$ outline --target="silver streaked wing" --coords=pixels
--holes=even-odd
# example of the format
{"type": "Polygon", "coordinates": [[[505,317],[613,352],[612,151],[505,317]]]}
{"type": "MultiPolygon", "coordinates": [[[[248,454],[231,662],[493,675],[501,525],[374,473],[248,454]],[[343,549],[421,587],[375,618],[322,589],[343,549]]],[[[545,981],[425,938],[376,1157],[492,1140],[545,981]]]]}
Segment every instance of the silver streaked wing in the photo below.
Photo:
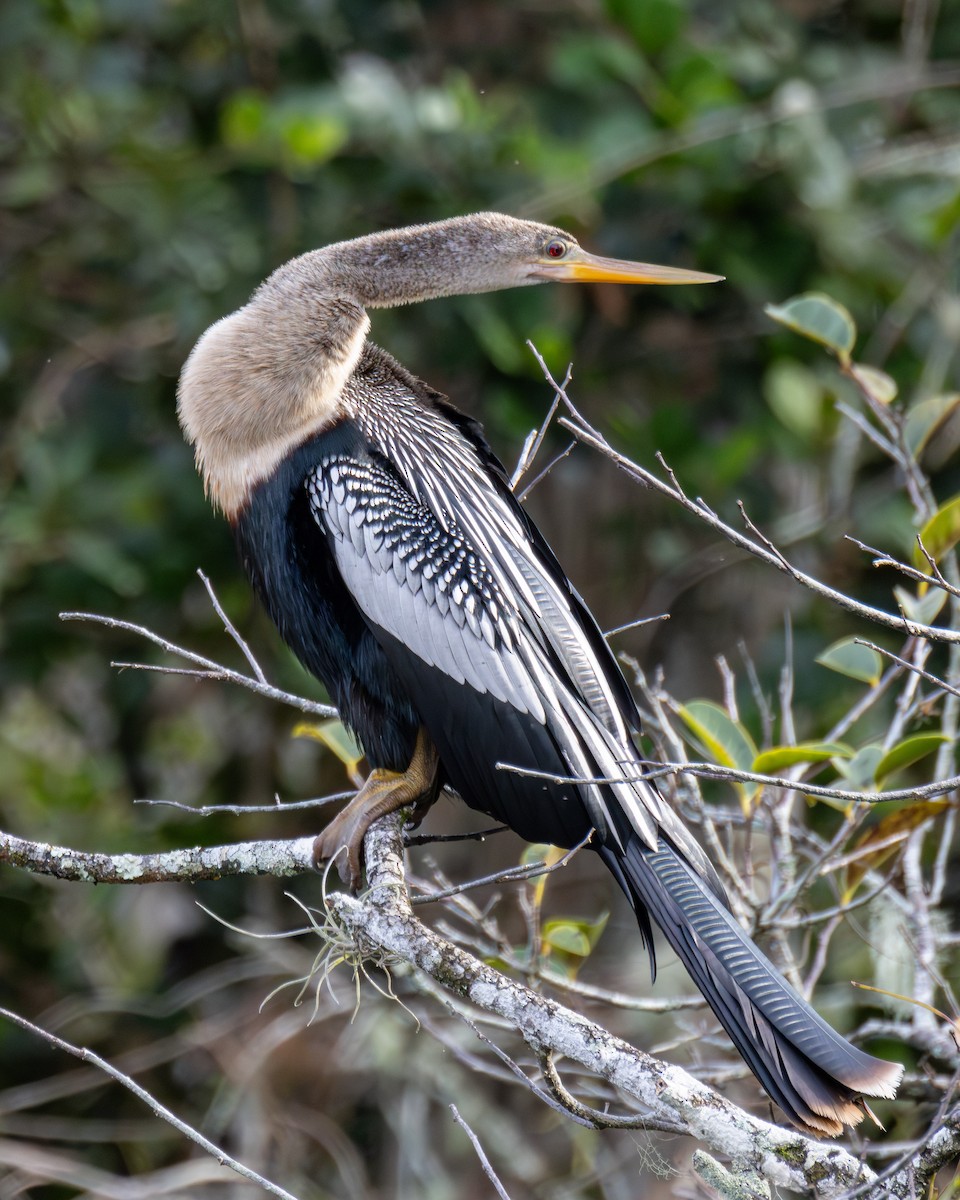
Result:
{"type": "MultiPolygon", "coordinates": [[[[481,562],[485,586],[496,598],[496,605],[482,611],[482,621],[509,632],[512,654],[498,664],[501,650],[483,663],[483,689],[498,695],[490,681],[507,672],[513,693],[525,696],[525,710],[531,712],[530,695],[538,697],[541,717],[554,732],[572,778],[618,780],[602,787],[585,782],[579,790],[596,828],[619,841],[609,804],[613,796],[645,844],[656,846],[657,826],[677,824],[654,787],[639,777],[642,771],[632,750],[632,736],[606,677],[607,664],[600,663],[571,600],[540,557],[510,498],[502,496],[472,445],[440,414],[419,407],[407,415],[402,425],[393,404],[384,413],[357,415],[358,425],[392,464],[434,525],[471,548],[475,561],[481,562]],[[429,437],[422,433],[428,422],[429,437]]],[[[453,630],[435,631],[451,653],[443,658],[443,670],[477,687],[482,673],[451,669],[466,647],[462,639],[450,647],[453,630]]]]}
{"type": "Polygon", "coordinates": [[[430,510],[419,504],[385,468],[375,461],[335,456],[323,459],[306,481],[313,516],[329,537],[337,565],[353,597],[370,622],[387,632],[429,665],[482,694],[489,694],[545,724],[544,704],[517,646],[523,635],[494,578],[458,530],[441,526],[430,510]]]}
{"type": "Polygon", "coordinates": [[[573,685],[595,717],[621,742],[632,738],[618,701],[569,596],[538,557],[510,499],[500,494],[472,444],[441,414],[423,406],[401,388],[395,389],[389,406],[365,411],[361,405],[355,416],[365,435],[397,466],[407,487],[447,526],[456,525],[470,540],[505,593],[515,598],[522,611],[522,622],[547,654],[555,655],[573,685]]]}

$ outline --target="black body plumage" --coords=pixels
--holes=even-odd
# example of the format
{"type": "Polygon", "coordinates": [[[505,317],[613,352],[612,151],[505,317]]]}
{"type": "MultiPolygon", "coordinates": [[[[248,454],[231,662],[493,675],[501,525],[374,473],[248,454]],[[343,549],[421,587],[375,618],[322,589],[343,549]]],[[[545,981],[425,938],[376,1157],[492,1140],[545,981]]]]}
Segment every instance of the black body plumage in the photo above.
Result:
{"type": "Polygon", "coordinates": [[[324,681],[345,722],[356,731],[373,765],[401,771],[410,758],[418,724],[426,726],[439,752],[442,775],[471,806],[508,824],[527,839],[571,847],[596,828],[598,849],[635,909],[653,962],[650,916],[657,922],[768,1093],[793,1120],[810,1127],[839,1095],[851,1102],[869,1083],[878,1062],[843,1040],[788,986],[730,915],[721,887],[698,847],[646,781],[629,737],[640,721],[628,688],[595,623],[542,538],[510,493],[504,473],[474,422],[456,412],[377,348],[368,345],[347,388],[355,416],[342,419],[298,448],[253,495],[234,525],[240,553],[251,580],[286,641],[304,664],[324,681]],[[580,637],[574,645],[532,627],[528,610],[535,609],[542,620],[562,605],[580,637]],[[496,769],[502,762],[552,775],[626,780],[622,786],[560,783],[496,769]],[[491,564],[462,519],[467,511],[498,539],[499,564],[491,564]],[[525,600],[506,594],[504,563],[528,586],[525,600]],[[644,838],[651,811],[658,818],[653,847],[644,838]],[[587,680],[582,655],[590,654],[593,677],[587,680]]]}
{"type": "Polygon", "coordinates": [[[357,733],[371,764],[401,772],[410,761],[420,721],[403,687],[343,581],[327,541],[316,522],[307,483],[315,476],[317,462],[347,454],[369,454],[354,423],[345,421],[307,441],[252,493],[250,502],[233,524],[239,557],[255,591],[289,647],[308,670],[322,680],[345,723],[357,733]]]}
{"type": "MultiPolygon", "coordinates": [[[[716,276],[591,257],[561,230],[494,214],[477,215],[379,234],[308,253],[276,270],[244,307],[210,327],[197,344],[181,375],[178,411],[211,497],[232,521],[242,561],[262,601],[296,656],[325,683],[345,722],[357,732],[372,766],[401,773],[402,782],[373,777],[354,804],[363,815],[387,810],[389,787],[402,805],[436,785],[432,764],[469,805],[502,821],[529,840],[573,847],[587,835],[631,902],[654,964],[651,919],[659,926],[757,1077],[792,1120],[809,1131],[836,1134],[862,1117],[861,1095],[892,1097],[902,1069],[861,1052],[834,1032],[784,980],[733,918],[716,872],[691,834],[646,777],[633,739],[640,721],[630,690],[598,627],[535,526],[521,509],[479,427],[367,340],[367,308],[558,279],[674,283],[709,282],[716,276]]],[[[317,841],[324,855],[357,843],[365,825],[343,823],[357,835],[353,843],[317,841]]]]}

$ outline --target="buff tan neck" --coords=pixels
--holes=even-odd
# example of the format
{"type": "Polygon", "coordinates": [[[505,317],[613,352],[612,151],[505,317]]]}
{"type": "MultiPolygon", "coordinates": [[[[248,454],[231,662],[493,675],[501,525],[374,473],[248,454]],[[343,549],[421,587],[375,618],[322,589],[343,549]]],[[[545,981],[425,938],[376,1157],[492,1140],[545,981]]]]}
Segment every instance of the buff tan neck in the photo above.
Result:
{"type": "Polygon", "coordinates": [[[318,288],[274,287],[263,286],[246,306],[215,323],[202,335],[183,368],[178,391],[178,415],[186,438],[195,448],[197,465],[212,503],[232,519],[241,510],[256,484],[270,476],[286,455],[310,435],[341,416],[341,391],[359,359],[370,323],[359,302],[318,288]]]}
{"type": "Polygon", "coordinates": [[[183,368],[178,391],[178,413],[187,440],[195,447],[197,465],[213,503],[231,518],[241,512],[255,484],[269,477],[286,456],[304,440],[346,413],[342,392],[359,359],[369,327],[366,308],[397,305],[440,296],[488,291],[542,280],[530,271],[544,242],[561,231],[496,214],[476,214],[437,223],[371,235],[310,252],[285,264],[270,276],[244,307],[214,324],[202,335],[183,368]]]}

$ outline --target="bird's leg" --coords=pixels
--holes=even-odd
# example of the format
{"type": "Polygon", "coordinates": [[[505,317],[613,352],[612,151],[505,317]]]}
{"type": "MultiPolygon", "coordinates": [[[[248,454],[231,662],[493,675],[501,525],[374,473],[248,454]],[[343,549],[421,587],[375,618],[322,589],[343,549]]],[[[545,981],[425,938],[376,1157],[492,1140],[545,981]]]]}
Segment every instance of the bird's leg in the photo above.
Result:
{"type": "Polygon", "coordinates": [[[418,817],[432,804],[437,792],[438,755],[427,733],[420,727],[411,761],[405,772],[397,772],[375,767],[354,798],[327,826],[315,841],[313,856],[316,864],[335,858],[344,850],[347,855],[339,868],[342,880],[355,892],[361,882],[361,858],[363,839],[370,825],[381,817],[416,802],[418,817]]]}

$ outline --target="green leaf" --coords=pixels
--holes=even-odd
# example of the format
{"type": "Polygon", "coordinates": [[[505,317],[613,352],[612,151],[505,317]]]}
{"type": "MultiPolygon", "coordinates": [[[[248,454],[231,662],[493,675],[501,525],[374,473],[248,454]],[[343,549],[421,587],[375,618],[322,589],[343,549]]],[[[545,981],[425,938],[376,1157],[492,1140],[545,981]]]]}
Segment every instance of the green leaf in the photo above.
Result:
{"type": "Polygon", "coordinates": [[[829,669],[852,678],[875,685],[880,679],[882,672],[882,658],[876,651],[857,643],[853,637],[846,637],[835,642],[815,658],[815,662],[829,669]]]}
{"type": "Polygon", "coordinates": [[[684,5],[676,0],[646,0],[639,4],[631,0],[606,0],[607,11],[614,20],[622,23],[645,53],[652,55],[658,54],[676,39],[688,16],[684,5]]]}
{"type": "Polygon", "coordinates": [[[929,755],[950,739],[942,733],[925,733],[908,737],[893,747],[881,758],[874,772],[874,778],[877,784],[896,772],[907,767],[929,755]]]}
{"type": "MultiPolygon", "coordinates": [[[[540,864],[548,867],[554,865],[563,858],[567,851],[554,845],[535,843],[527,846],[522,853],[520,859],[520,864],[525,867],[534,867],[540,864]]],[[[545,872],[531,878],[533,893],[532,903],[538,910],[542,903],[549,875],[545,872]]]]}
{"type": "Polygon", "coordinates": [[[338,718],[333,718],[318,724],[303,722],[297,724],[293,730],[293,737],[308,738],[318,741],[329,749],[344,765],[351,780],[355,780],[360,763],[364,756],[364,752],[351,733],[338,718]]]}
{"type": "Polygon", "coordinates": [[[590,952],[590,945],[584,933],[572,922],[548,922],[543,935],[543,945],[546,951],[556,949],[582,957],[587,957],[590,952]]]}
{"type": "Polygon", "coordinates": [[[930,440],[937,430],[960,406],[960,392],[931,397],[911,406],[906,415],[903,437],[907,448],[915,460],[919,460],[930,440]]]}
{"type": "MultiPolygon", "coordinates": [[[[960,495],[957,495],[943,505],[925,524],[919,534],[919,538],[926,550],[937,562],[960,541],[960,495]]],[[[921,570],[928,570],[929,564],[918,546],[913,551],[914,565],[921,570]]]]}
{"type": "Polygon", "coordinates": [[[825,346],[836,354],[842,363],[848,364],[856,336],[856,326],[848,310],[828,296],[818,293],[806,293],[788,300],[784,305],[767,305],[764,310],[773,320],[818,343],[825,346]]]}
{"type": "Polygon", "coordinates": [[[245,89],[232,94],[225,104],[221,116],[221,132],[224,142],[233,148],[248,147],[256,143],[262,136],[267,124],[267,105],[264,97],[259,93],[251,89],[245,89]]]}
{"type": "Polygon", "coordinates": [[[915,622],[929,625],[936,619],[947,600],[947,593],[940,588],[934,588],[922,583],[923,588],[927,589],[925,594],[921,596],[914,595],[901,586],[894,586],[893,590],[899,606],[908,619],[915,622]]]}
{"type": "Polygon", "coordinates": [[[116,544],[96,533],[77,530],[69,533],[65,540],[67,556],[93,577],[98,579],[120,594],[132,596],[142,591],[144,586],[144,574],[136,563],[118,549],[116,544]]]}
{"type": "Polygon", "coordinates": [[[787,768],[802,763],[807,764],[827,761],[837,758],[851,758],[854,753],[851,747],[841,743],[807,742],[792,746],[777,746],[758,754],[751,769],[757,773],[777,775],[787,768]]]}
{"type": "Polygon", "coordinates": [[[891,376],[879,369],[868,365],[852,364],[850,373],[863,389],[874,401],[884,405],[889,405],[895,400],[898,391],[897,384],[891,376]]]}
{"type": "MultiPolygon", "coordinates": [[[[732,720],[724,708],[712,701],[694,701],[687,705],[679,705],[676,710],[695,743],[699,743],[708,758],[718,765],[749,772],[757,756],[757,749],[748,731],[740,724],[732,720]]],[[[740,796],[742,805],[746,808],[757,792],[757,784],[733,783],[740,796]]]]}
{"type": "Polygon", "coordinates": [[[485,296],[460,297],[457,302],[471,326],[474,335],[482,346],[484,351],[499,369],[506,374],[521,374],[527,366],[528,355],[513,326],[503,316],[501,310],[485,296]]]}
{"type": "Polygon", "coordinates": [[[799,436],[808,439],[813,438],[822,428],[824,411],[824,390],[815,373],[803,364],[790,359],[779,359],[773,363],[765,375],[763,382],[763,393],[768,405],[783,425],[799,436]]]}
{"type": "Polygon", "coordinates": [[[714,762],[721,765],[749,771],[757,755],[757,750],[749,733],[741,724],[732,720],[724,708],[712,701],[694,701],[687,705],[678,706],[677,712],[691,733],[702,745],[714,762]]]}
{"type": "Polygon", "coordinates": [[[884,754],[883,748],[878,744],[868,744],[857,751],[853,758],[848,761],[836,760],[835,765],[839,773],[843,775],[851,789],[862,790],[869,790],[872,786],[876,770],[884,754]]]}
{"type": "Polygon", "coordinates": [[[531,867],[541,863],[548,863],[551,852],[554,848],[550,844],[540,843],[531,843],[525,847],[520,856],[520,865],[527,867],[531,867]]]}
{"type": "Polygon", "coordinates": [[[302,165],[314,166],[332,157],[346,142],[348,134],[342,122],[329,114],[308,111],[287,113],[282,123],[281,133],[283,144],[296,162],[302,165]]]}
{"type": "Polygon", "coordinates": [[[543,926],[542,943],[545,950],[557,950],[583,958],[588,957],[596,945],[606,926],[609,914],[605,911],[595,922],[565,918],[547,921],[543,926]]]}
{"type": "Polygon", "coordinates": [[[855,849],[862,853],[847,867],[843,895],[844,903],[850,899],[866,874],[871,870],[878,868],[898,850],[900,845],[914,830],[927,821],[937,816],[949,807],[949,802],[942,800],[920,802],[896,808],[881,819],[856,843],[855,849]]]}

